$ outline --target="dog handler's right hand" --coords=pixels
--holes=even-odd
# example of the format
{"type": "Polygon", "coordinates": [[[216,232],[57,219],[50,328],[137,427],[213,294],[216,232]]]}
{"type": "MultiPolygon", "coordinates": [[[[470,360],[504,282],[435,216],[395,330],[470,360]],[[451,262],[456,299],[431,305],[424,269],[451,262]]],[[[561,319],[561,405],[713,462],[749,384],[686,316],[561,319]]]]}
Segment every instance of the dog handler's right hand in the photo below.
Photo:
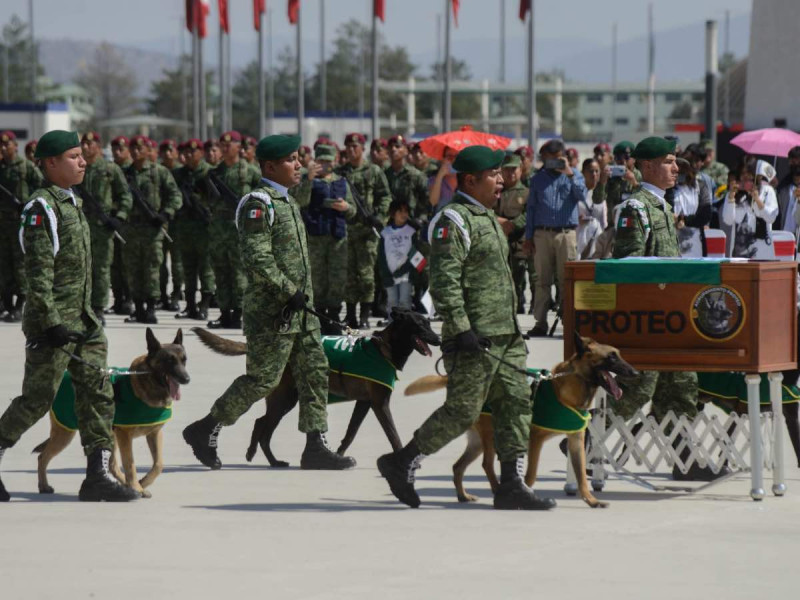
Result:
{"type": "Polygon", "coordinates": [[[489,338],[478,336],[474,331],[470,329],[455,336],[455,351],[472,352],[479,352],[492,346],[489,338]]]}
{"type": "Polygon", "coordinates": [[[287,307],[294,312],[302,310],[306,304],[306,298],[304,293],[299,289],[289,300],[287,303],[287,307]]]}
{"type": "Polygon", "coordinates": [[[48,345],[54,348],[58,348],[73,342],[79,342],[82,336],[78,332],[70,331],[64,325],[60,324],[47,329],[44,333],[46,337],[48,345]]]}

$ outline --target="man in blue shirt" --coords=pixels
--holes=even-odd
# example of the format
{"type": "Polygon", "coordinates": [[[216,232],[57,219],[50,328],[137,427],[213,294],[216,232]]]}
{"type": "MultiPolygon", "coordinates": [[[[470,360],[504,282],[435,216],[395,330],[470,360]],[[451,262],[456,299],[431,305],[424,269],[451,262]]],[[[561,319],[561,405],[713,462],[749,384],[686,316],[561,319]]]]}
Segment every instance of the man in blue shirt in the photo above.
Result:
{"type": "Polygon", "coordinates": [[[524,248],[528,253],[533,252],[535,270],[538,277],[534,302],[535,326],[527,333],[529,337],[546,336],[548,331],[547,314],[552,303],[551,290],[554,278],[558,281],[559,299],[563,298],[564,263],[577,259],[576,229],[578,221],[578,203],[585,199],[587,191],[582,176],[571,169],[564,156],[564,143],[560,140],[550,140],[541,147],[540,154],[544,166],[531,180],[527,208],[527,218],[524,248]]]}

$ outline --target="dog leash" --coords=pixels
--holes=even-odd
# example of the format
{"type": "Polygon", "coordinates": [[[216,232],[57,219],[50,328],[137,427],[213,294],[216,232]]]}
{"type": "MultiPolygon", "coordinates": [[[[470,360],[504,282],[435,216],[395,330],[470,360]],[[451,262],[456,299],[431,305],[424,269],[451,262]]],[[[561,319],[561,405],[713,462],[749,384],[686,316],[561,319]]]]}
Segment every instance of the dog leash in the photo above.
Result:
{"type": "MultiPolygon", "coordinates": [[[[344,322],[336,320],[305,305],[301,308],[308,313],[315,316],[319,319],[324,320],[341,328],[347,337],[351,340],[362,336],[359,331],[351,328],[344,322]]],[[[291,326],[291,321],[294,311],[285,305],[274,322],[274,328],[281,333],[287,333],[291,326]]]]}
{"type": "MultiPolygon", "coordinates": [[[[547,375],[542,375],[541,372],[534,374],[529,373],[526,369],[523,369],[513,364],[501,357],[489,351],[488,347],[482,347],[483,353],[503,364],[516,372],[529,377],[533,377],[538,381],[552,380],[569,374],[565,372],[555,374],[549,371],[547,375]]],[[[444,374],[439,371],[439,366],[443,361],[445,354],[453,353],[458,351],[452,349],[448,350],[444,348],[443,354],[435,364],[435,370],[438,376],[446,376],[450,374],[446,372],[444,374]]]]}

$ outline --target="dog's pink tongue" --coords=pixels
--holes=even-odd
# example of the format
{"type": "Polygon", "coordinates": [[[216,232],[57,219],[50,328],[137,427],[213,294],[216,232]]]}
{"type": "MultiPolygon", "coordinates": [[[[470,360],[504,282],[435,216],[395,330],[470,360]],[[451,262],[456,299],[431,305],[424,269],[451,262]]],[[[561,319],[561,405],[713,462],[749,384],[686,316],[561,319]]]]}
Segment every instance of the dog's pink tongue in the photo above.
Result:
{"type": "Polygon", "coordinates": [[[171,398],[176,401],[181,399],[181,394],[180,385],[172,378],[168,376],[169,393],[171,398]]]}
{"type": "Polygon", "coordinates": [[[620,399],[622,395],[622,391],[615,379],[609,372],[603,370],[603,376],[607,384],[609,389],[616,400],[620,399]]]}

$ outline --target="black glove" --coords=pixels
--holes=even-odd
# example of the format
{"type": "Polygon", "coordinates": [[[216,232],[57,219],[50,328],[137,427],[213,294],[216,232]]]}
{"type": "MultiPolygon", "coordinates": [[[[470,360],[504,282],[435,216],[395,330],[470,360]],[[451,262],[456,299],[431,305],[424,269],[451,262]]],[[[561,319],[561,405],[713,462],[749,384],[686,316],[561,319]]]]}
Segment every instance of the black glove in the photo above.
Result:
{"type": "Polygon", "coordinates": [[[118,231],[121,227],[122,221],[115,217],[109,216],[106,221],[105,225],[109,230],[114,231],[118,231]]]}
{"type": "Polygon", "coordinates": [[[64,325],[60,324],[47,329],[44,333],[48,344],[49,345],[54,348],[58,348],[70,343],[80,341],[82,337],[78,332],[68,330],[64,325]]]}
{"type": "Polygon", "coordinates": [[[367,220],[369,225],[381,231],[385,225],[377,216],[373,215],[368,215],[367,220]]]}
{"type": "Polygon", "coordinates": [[[295,312],[301,310],[305,307],[307,299],[304,293],[299,289],[289,300],[286,305],[289,309],[295,312]]]}
{"type": "Polygon", "coordinates": [[[457,335],[454,340],[454,351],[473,352],[478,352],[491,347],[491,342],[487,337],[479,336],[471,329],[457,335]]]}
{"type": "Polygon", "coordinates": [[[163,212],[159,212],[151,218],[151,223],[156,226],[161,227],[166,224],[167,224],[169,220],[169,216],[163,212]]]}

